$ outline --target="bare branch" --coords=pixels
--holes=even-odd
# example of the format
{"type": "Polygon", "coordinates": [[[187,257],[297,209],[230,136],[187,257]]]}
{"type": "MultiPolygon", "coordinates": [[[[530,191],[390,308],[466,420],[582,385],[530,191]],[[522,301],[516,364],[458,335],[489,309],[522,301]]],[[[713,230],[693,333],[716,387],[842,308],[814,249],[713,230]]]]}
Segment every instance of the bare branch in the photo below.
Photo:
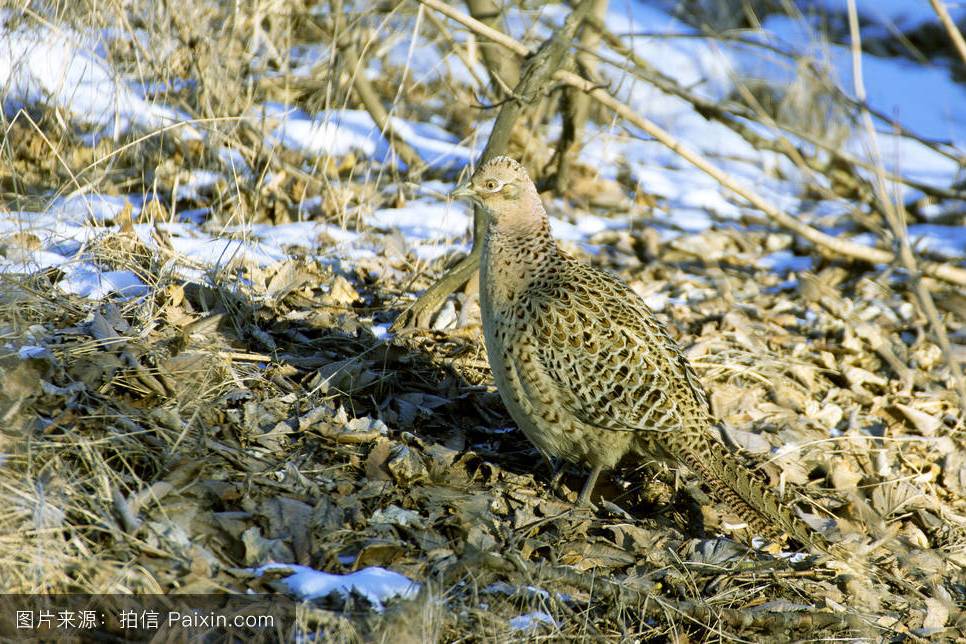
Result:
{"type": "MultiPolygon", "coordinates": [[[[555,156],[557,168],[553,183],[557,194],[562,194],[566,188],[569,181],[570,165],[579,152],[585,125],[590,112],[591,98],[585,93],[573,88],[566,88],[561,97],[563,122],[561,135],[556,145],[555,156]]],[[[600,31],[585,26],[581,32],[575,62],[582,77],[592,79],[596,76],[597,58],[590,53],[596,50],[600,37],[600,31]]],[[[594,0],[592,15],[588,16],[588,25],[592,22],[601,22],[606,11],[608,0],[594,0]]]]}
{"type": "MultiPolygon", "coordinates": [[[[491,77],[493,87],[499,97],[507,94],[506,89],[515,87],[519,82],[521,70],[518,61],[513,57],[508,55],[497,45],[491,42],[485,42],[480,45],[481,51],[487,70],[491,77]]],[[[500,22],[499,18],[502,8],[493,0],[465,0],[471,15],[482,23],[496,30],[500,22]]]]}

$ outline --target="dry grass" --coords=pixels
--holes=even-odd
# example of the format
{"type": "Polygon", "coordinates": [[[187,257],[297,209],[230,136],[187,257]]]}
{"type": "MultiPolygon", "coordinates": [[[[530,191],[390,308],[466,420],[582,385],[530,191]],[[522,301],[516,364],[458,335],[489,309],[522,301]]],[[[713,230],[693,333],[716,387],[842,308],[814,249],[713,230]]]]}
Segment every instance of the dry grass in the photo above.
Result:
{"type": "MultiPolygon", "coordinates": [[[[669,296],[663,314],[693,359],[733,440],[772,482],[815,502],[809,512],[836,517],[844,539],[840,553],[790,561],[716,537],[732,522],[714,502],[699,504],[684,492],[689,476],[630,463],[599,488],[616,505],[583,514],[549,490],[547,469],[510,420],[491,387],[475,317],[464,327],[409,333],[385,342],[371,336],[370,323],[387,322],[444,267],[389,252],[340,270],[299,257],[266,269],[229,257],[200,284],[179,277],[194,264],[174,252],[156,225],[157,250],[137,240],[128,211],[83,247],[83,255],[107,270],[132,270],[151,288],[144,298],[98,302],[64,295],[56,268],[28,276],[0,275],[0,499],[0,586],[12,593],[167,593],[266,590],[249,568],[275,559],[339,573],[371,565],[387,566],[426,584],[421,598],[375,613],[361,600],[322,603],[308,621],[329,641],[724,639],[956,637],[965,626],[966,468],[963,421],[946,356],[931,339],[911,284],[869,267],[815,254],[814,269],[792,285],[754,264],[764,254],[794,247],[790,236],[726,229],[664,244],[643,231],[608,233],[607,253],[588,259],[618,271],[641,291],[669,296]],[[531,631],[512,630],[508,619],[540,610],[557,622],[531,631]],[[29,360],[17,355],[24,345],[46,349],[29,360]]],[[[413,198],[412,181],[443,176],[408,177],[363,159],[313,158],[261,145],[266,124],[249,116],[252,105],[281,100],[308,110],[356,106],[350,74],[335,57],[303,77],[291,73],[293,48],[331,40],[333,23],[311,3],[170,4],[135,2],[124,7],[68,2],[51,12],[26,12],[23,23],[115,29],[141,38],[111,40],[107,56],[115,68],[162,87],[157,100],[184,108],[208,139],[185,142],[170,132],[128,135],[90,147],[57,110],[38,105],[5,121],[3,196],[11,209],[70,193],[157,194],[138,221],[161,225],[187,208],[210,208],[206,230],[229,237],[229,225],[318,219],[354,228],[362,212],[413,198]],[[196,198],[171,200],[185,169],[215,170],[227,177],[196,198]],[[255,172],[240,174],[218,152],[223,146],[239,153],[255,172]]],[[[412,37],[418,6],[404,2],[366,17],[350,12],[346,29],[385,72],[372,81],[398,115],[438,121],[471,138],[475,97],[444,74],[421,79],[386,51],[412,37]]],[[[931,287],[947,330],[961,342],[965,308],[957,290],[936,282],[931,287]]],[[[422,36],[448,50],[448,34],[423,19],[422,36]]],[[[547,130],[540,122],[514,145],[533,145],[547,130]]],[[[457,311],[472,302],[472,292],[455,297],[457,311]]],[[[320,239],[318,256],[336,245],[320,239]]]]}

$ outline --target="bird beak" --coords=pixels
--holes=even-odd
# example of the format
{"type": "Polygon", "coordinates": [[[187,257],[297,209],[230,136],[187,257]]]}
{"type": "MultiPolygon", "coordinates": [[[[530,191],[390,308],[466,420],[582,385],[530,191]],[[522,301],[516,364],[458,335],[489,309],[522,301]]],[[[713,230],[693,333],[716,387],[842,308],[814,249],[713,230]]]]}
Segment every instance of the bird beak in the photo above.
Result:
{"type": "Polygon", "coordinates": [[[470,181],[453,190],[448,196],[452,199],[474,199],[478,196],[470,181]]]}

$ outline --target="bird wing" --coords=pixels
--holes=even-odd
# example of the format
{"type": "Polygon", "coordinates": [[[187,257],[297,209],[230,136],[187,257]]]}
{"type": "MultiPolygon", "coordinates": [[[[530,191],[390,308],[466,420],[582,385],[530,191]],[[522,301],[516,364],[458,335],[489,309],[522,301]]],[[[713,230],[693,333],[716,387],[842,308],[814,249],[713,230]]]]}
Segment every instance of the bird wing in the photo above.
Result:
{"type": "Polygon", "coordinates": [[[535,316],[531,332],[538,340],[533,348],[534,368],[539,369],[553,389],[557,403],[581,422],[594,427],[618,431],[673,431],[684,427],[695,414],[709,414],[705,393],[690,364],[660,322],[636,293],[614,276],[575,262],[561,275],[558,287],[542,290],[552,294],[540,301],[541,315],[535,316]]]}

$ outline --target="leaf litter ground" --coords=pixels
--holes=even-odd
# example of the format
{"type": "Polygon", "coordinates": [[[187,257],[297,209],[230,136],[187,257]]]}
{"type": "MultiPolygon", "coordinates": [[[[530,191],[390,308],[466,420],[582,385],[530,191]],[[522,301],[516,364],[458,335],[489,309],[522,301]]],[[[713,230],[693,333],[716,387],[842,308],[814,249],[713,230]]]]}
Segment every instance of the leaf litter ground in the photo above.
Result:
{"type": "MultiPolygon", "coordinates": [[[[738,521],[700,492],[688,493],[690,477],[657,464],[629,463],[597,488],[605,500],[595,513],[571,506],[581,473],[571,472],[559,494],[549,489],[549,468],[513,425],[490,384],[471,287],[448,303],[467,324],[378,338],[370,330],[406,304],[398,295],[420,286],[391,279],[406,274],[406,256],[379,255],[344,273],[314,260],[293,258],[263,269],[250,264],[205,286],[164,275],[160,259],[124,223],[90,247],[100,267],[136,268],[151,288],[147,297],[95,301],[54,293],[63,274],[54,268],[28,277],[4,276],[0,314],[9,350],[1,361],[5,464],[0,473],[11,504],[5,514],[5,586],[19,592],[204,592],[264,590],[285,571],[255,575],[252,569],[269,562],[298,564],[334,574],[377,566],[400,572],[424,587],[417,599],[391,601],[381,614],[360,597],[331,596],[312,617],[311,627],[348,639],[367,639],[404,628],[415,637],[652,637],[711,629],[745,637],[816,633],[850,635],[951,634],[962,622],[966,467],[955,398],[945,385],[946,365],[891,280],[825,259],[798,280],[758,267],[754,260],[792,242],[786,236],[715,230],[654,244],[655,256],[644,258],[636,232],[603,232],[609,253],[585,258],[618,271],[659,308],[701,374],[716,414],[727,422],[725,436],[775,487],[799,490],[817,504],[803,507],[818,530],[834,515],[851,558],[754,551],[725,536],[738,521]],[[893,363],[906,366],[900,378],[883,376],[893,363]]],[[[949,292],[950,315],[959,315],[962,297],[949,292]]]]}

